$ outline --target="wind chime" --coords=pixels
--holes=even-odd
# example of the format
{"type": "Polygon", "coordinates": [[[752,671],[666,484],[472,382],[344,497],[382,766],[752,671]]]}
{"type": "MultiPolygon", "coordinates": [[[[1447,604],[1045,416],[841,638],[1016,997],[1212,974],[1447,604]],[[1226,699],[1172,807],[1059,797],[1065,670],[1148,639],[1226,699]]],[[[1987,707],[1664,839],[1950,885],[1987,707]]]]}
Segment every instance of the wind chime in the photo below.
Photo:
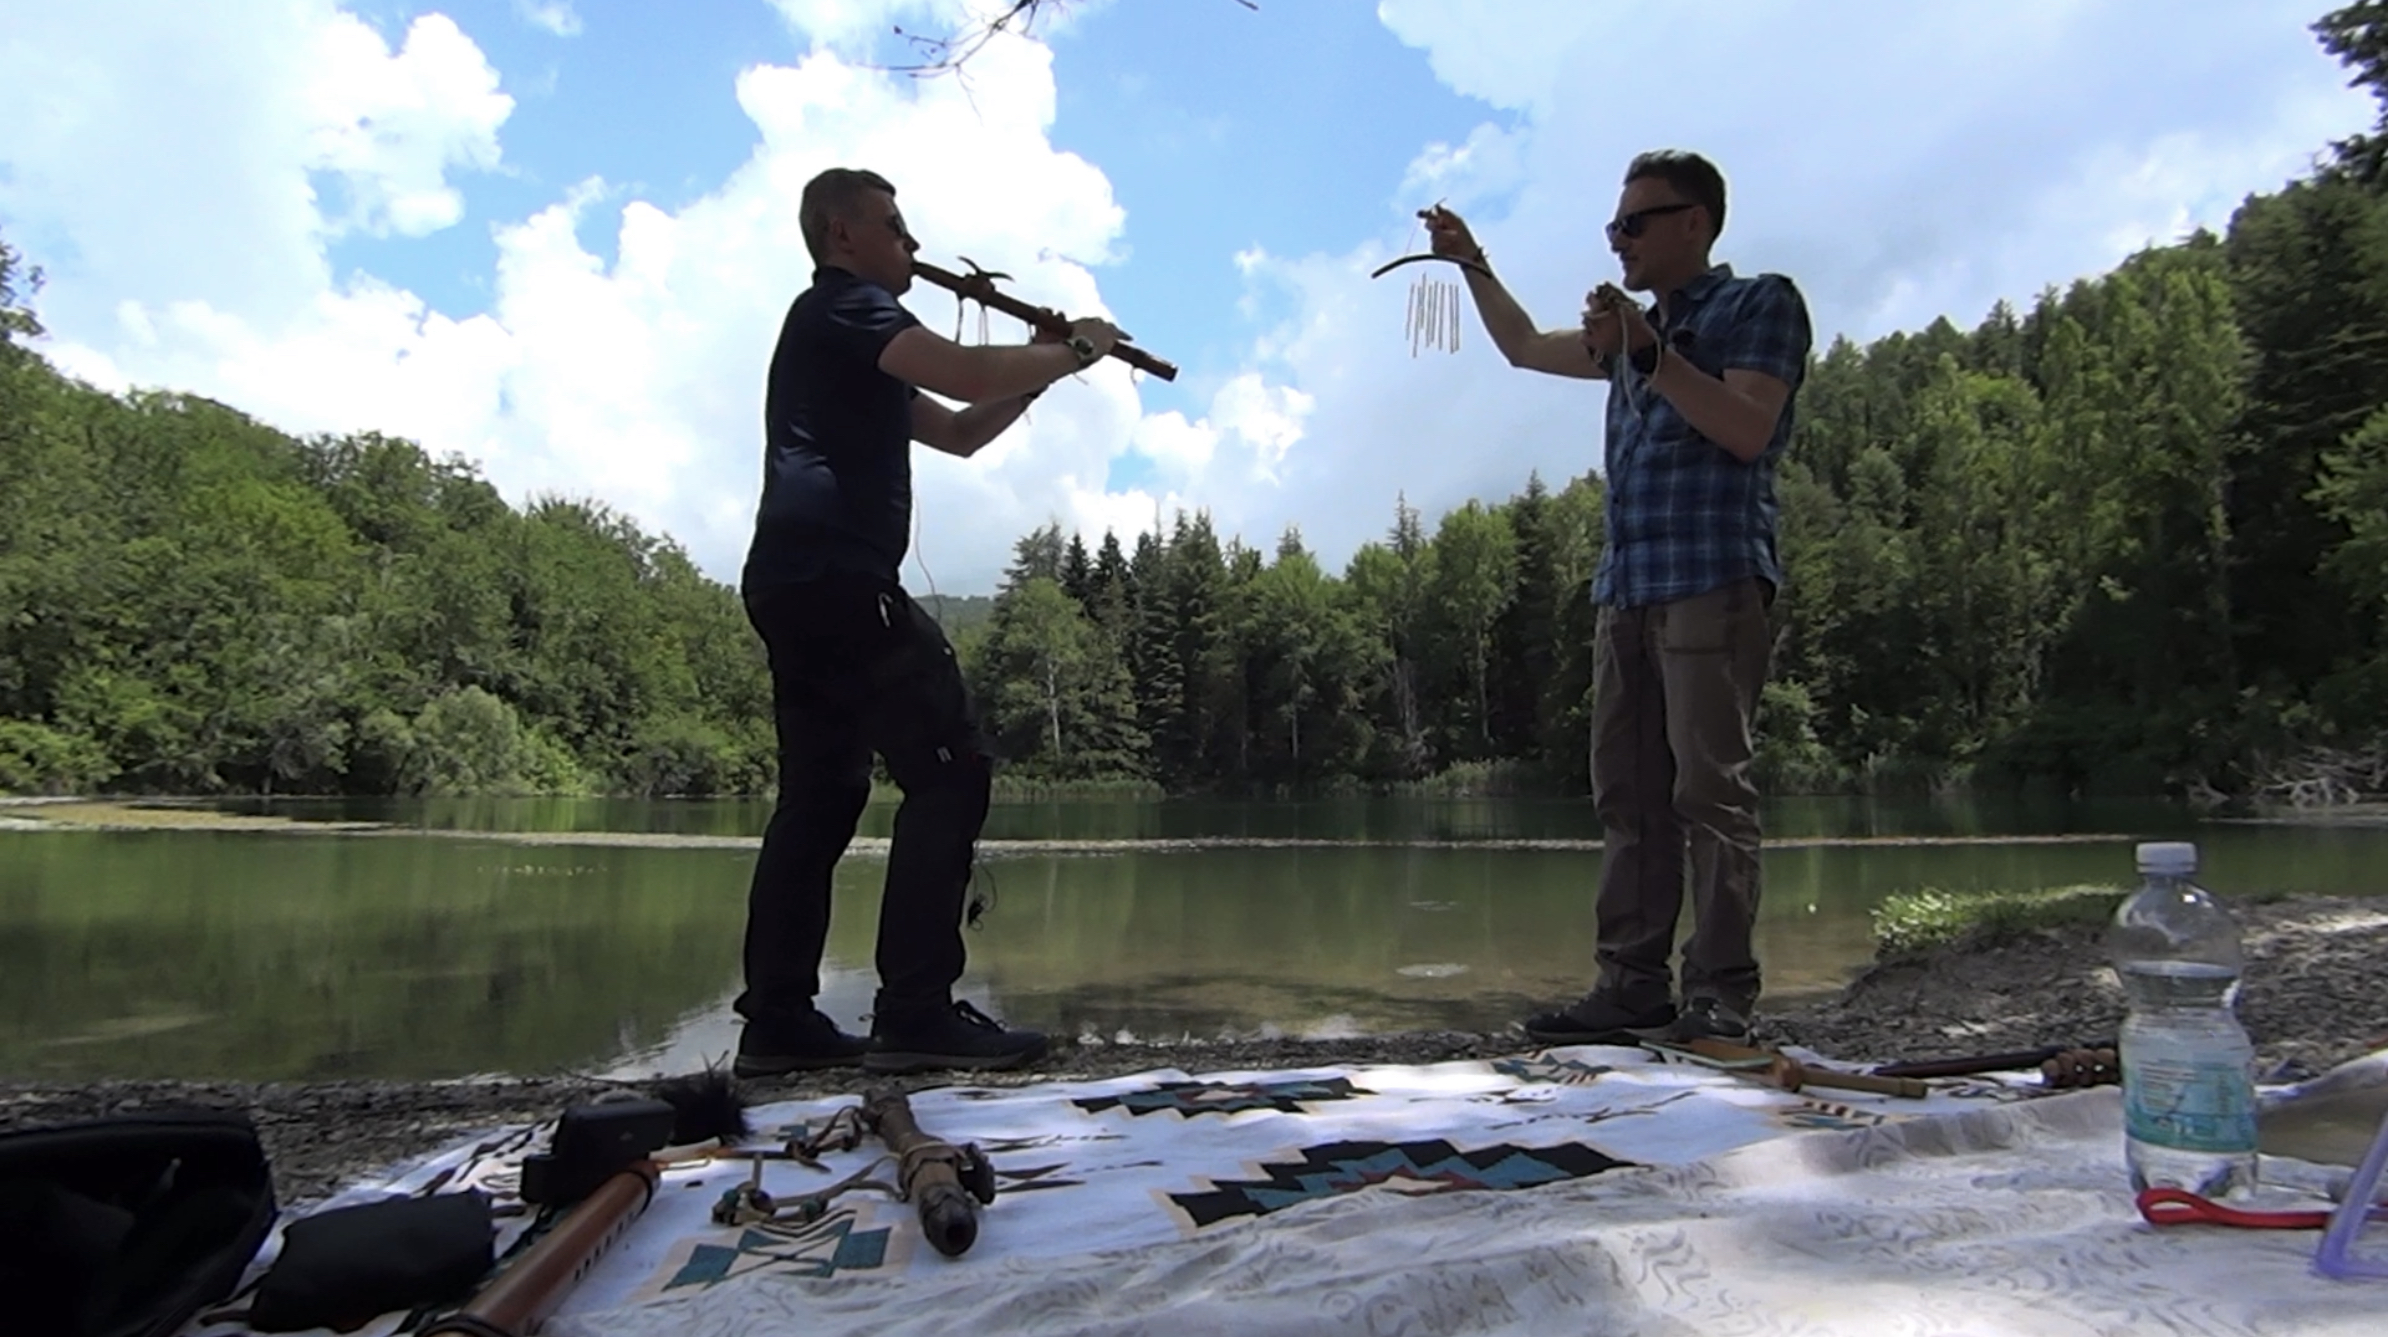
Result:
{"type": "MultiPolygon", "coordinates": [[[[1457,352],[1461,343],[1462,307],[1460,284],[1421,271],[1410,284],[1407,306],[1405,332],[1414,359],[1422,349],[1439,349],[1446,352],[1457,352]]],[[[1379,278],[1397,268],[1414,263],[1443,261],[1490,276],[1489,268],[1469,259],[1426,251],[1401,256],[1372,271],[1371,278],[1379,278]]]]}
{"type": "Polygon", "coordinates": [[[1414,359],[1422,348],[1437,348],[1455,353],[1460,346],[1459,289],[1458,284],[1421,273],[1410,285],[1406,332],[1414,359]]]}

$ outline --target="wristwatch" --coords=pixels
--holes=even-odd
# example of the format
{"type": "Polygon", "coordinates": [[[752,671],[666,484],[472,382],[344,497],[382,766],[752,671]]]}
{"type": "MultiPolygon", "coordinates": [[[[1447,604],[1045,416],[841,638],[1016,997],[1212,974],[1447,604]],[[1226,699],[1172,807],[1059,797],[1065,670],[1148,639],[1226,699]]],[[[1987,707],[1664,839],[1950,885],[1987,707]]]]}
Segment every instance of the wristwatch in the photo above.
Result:
{"type": "Polygon", "coordinates": [[[1065,342],[1077,357],[1081,369],[1091,366],[1102,356],[1091,340],[1083,335],[1072,334],[1065,342]]]}

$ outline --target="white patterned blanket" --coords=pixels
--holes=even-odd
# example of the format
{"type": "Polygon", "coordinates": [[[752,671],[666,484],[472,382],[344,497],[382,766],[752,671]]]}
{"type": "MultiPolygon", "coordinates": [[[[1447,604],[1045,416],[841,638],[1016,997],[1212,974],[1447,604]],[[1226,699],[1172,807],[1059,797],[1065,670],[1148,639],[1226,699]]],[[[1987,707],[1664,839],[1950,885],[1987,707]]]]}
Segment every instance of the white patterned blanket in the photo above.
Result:
{"type": "MultiPolygon", "coordinates": [[[[1986,1081],[1945,1083],[1926,1101],[1786,1095],[1704,1069],[1660,1064],[1638,1050],[1581,1047],[1518,1060],[1193,1076],[1172,1072],[1013,1089],[945,1088],[912,1097],[924,1128],[988,1152],[1001,1190],[970,1253],[948,1260],[925,1245],[908,1205],[852,1194],[811,1224],[716,1227],[708,1211],[748,1170],[742,1161],[674,1169],[649,1210],[547,1325],[559,1337],[739,1337],[751,1333],[1869,1333],[2382,1332],[2388,1285],[2321,1282],[2309,1270],[2317,1233],[2142,1225],[2121,1172],[2119,1104],[2112,1089],[2024,1100],[2021,1087],[1986,1081]]],[[[541,1128],[473,1141],[343,1195],[344,1200],[468,1183],[507,1196],[521,1155],[545,1145],[541,1128]]],[[[769,1161],[763,1187],[786,1197],[864,1167],[879,1147],[825,1157],[829,1173],[769,1161]]],[[[779,1104],[752,1111],[759,1142],[776,1141],[852,1100],[779,1104]]],[[[379,1337],[411,1326],[395,1316],[367,1331],[379,1337]]]]}

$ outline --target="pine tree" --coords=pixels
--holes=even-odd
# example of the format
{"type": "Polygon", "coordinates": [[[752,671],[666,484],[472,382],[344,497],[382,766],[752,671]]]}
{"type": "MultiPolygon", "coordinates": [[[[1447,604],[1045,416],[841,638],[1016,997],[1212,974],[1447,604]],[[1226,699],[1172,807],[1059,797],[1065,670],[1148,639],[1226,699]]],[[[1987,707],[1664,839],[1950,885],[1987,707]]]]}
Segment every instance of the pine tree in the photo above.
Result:
{"type": "Polygon", "coordinates": [[[1060,564],[1058,582],[1066,593],[1079,604],[1080,608],[1091,616],[1094,610],[1094,575],[1092,563],[1080,535],[1073,532],[1060,564]]]}

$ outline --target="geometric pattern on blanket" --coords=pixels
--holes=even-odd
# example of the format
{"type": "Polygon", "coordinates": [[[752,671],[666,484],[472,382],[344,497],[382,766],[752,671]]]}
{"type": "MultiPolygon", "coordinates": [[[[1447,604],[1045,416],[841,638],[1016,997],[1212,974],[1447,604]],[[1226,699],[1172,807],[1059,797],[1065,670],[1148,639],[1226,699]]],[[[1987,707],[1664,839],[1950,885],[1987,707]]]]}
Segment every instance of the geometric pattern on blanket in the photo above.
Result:
{"type": "Polygon", "coordinates": [[[1260,1177],[1247,1180],[1211,1180],[1211,1190],[1165,1195],[1197,1231],[1231,1219],[1263,1216],[1305,1202],[1343,1195],[1379,1184],[1412,1195],[1459,1191],[1519,1189],[1578,1178],[1633,1164],[1579,1143],[1527,1148],[1503,1143],[1462,1152],[1445,1139],[1406,1142],[1342,1141],[1303,1148],[1286,1159],[1253,1167],[1260,1177]]]}
{"type": "MultiPolygon", "coordinates": [[[[653,1306],[574,1315],[550,1323],[549,1337],[737,1337],[780,1331],[816,1337],[950,1337],[957,1332],[1021,1332],[1063,1337],[1222,1332],[1364,1337],[1393,1330],[1512,1337],[1734,1333],[1752,1337],[2132,1337],[2380,1336],[2386,1296],[2378,1283],[2335,1283],[2312,1276],[2313,1231],[2148,1226],[2137,1214],[2122,1163],[2121,1103],[2112,1087],[2017,1102],[1937,1102],[1937,1112],[1857,1131],[1757,1140],[1700,1160],[1552,1184],[1534,1192],[1440,1195],[1423,1199],[1364,1192],[1142,1248],[1109,1248],[856,1275],[852,1287],[728,1285],[653,1306]]],[[[1648,1120],[1616,1120],[1603,1133],[1647,1130],[1648,1120]]],[[[1006,1242],[990,1229],[981,1249],[1006,1242]]]]}
{"type": "Polygon", "coordinates": [[[1615,1069],[1613,1065],[1591,1063],[1578,1058],[1545,1052],[1528,1056],[1499,1059],[1492,1062],[1492,1070],[1501,1075],[1527,1082],[1574,1086],[1587,1085],[1615,1069]]]}
{"type": "Polygon", "coordinates": [[[1775,1118],[1787,1127],[1801,1131],[1824,1130],[1845,1130],[1876,1127],[1891,1121],[1889,1116],[1877,1110],[1861,1109],[1852,1105],[1827,1101],[1803,1095],[1796,1098],[1796,1104],[1775,1111],[1775,1118]]]}
{"type": "Polygon", "coordinates": [[[1119,1108],[1134,1116],[1167,1112],[1188,1119],[1208,1114],[1224,1116],[1256,1110],[1293,1114],[1308,1113],[1307,1104],[1349,1100],[1374,1093],[1354,1086],[1347,1077],[1282,1081],[1166,1081],[1138,1090],[1073,1100],[1073,1104],[1091,1114],[1119,1108]]]}
{"type": "Polygon", "coordinates": [[[756,1272],[769,1271],[792,1277],[819,1279],[859,1270],[878,1269],[888,1264],[893,1229],[888,1226],[858,1230],[861,1212],[848,1206],[811,1223],[773,1221],[746,1226],[732,1246],[699,1242],[663,1289],[667,1293],[714,1286],[756,1272]]]}
{"type": "MultiPolygon", "coordinates": [[[[1045,1265],[1099,1246],[1126,1256],[1192,1239],[1228,1240],[1242,1227],[1315,1219],[1308,1210],[1394,1197],[1421,1211],[1478,1197],[1496,1214],[1538,1195],[1458,1189],[1576,1192],[1623,1179],[1608,1168],[1685,1165],[1803,1129],[1860,1127],[1868,1132],[1989,1103],[1944,1082],[1920,1102],[1821,1091],[1794,1095],[1704,1068],[1663,1065],[1641,1050],[1585,1045],[1489,1061],[1197,1073],[1168,1069],[1093,1081],[1059,1080],[1012,1088],[931,1088],[912,1095],[921,1123],[942,1137],[979,1146],[1001,1185],[962,1273],[1036,1275],[1045,1265]]],[[[752,1313],[731,1296],[782,1296],[806,1311],[829,1298],[940,1284],[958,1266],[927,1248],[911,1205],[872,1197],[841,1197],[823,1220],[724,1227],[710,1221],[709,1206],[760,1165],[775,1196],[811,1190],[867,1168],[884,1147],[825,1152],[819,1165],[726,1158],[674,1166],[640,1218],[574,1286],[545,1330],[590,1337],[602,1318],[656,1305],[659,1326],[611,1329],[647,1337],[744,1337],[742,1328],[676,1326],[666,1314],[685,1303],[723,1314],[752,1313]]],[[[335,1206],[396,1194],[481,1190],[506,1209],[494,1242],[501,1258],[519,1254],[543,1227],[538,1214],[519,1215],[520,1162],[555,1132],[554,1119],[484,1134],[345,1189],[335,1206]]],[[[856,1101],[854,1093],[758,1106],[747,1145],[782,1143],[791,1128],[816,1129],[856,1101]]],[[[422,1321],[397,1313],[380,1316],[353,1337],[400,1337],[422,1321]]],[[[249,1337],[246,1325],[231,1317],[189,1325],[182,1337],[249,1337]]],[[[278,1238],[261,1251],[252,1275],[270,1267],[278,1238]]],[[[845,1331],[878,1333],[885,1314],[845,1331]]]]}

